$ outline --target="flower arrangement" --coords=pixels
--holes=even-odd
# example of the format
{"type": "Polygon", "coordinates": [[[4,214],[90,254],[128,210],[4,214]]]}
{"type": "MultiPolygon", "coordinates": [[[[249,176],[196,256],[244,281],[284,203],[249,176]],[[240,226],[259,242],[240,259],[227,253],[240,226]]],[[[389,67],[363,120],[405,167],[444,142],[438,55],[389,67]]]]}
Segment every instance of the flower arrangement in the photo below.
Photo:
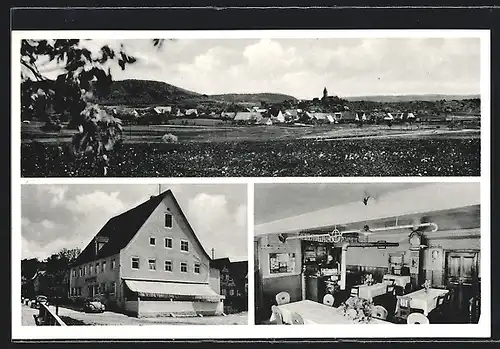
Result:
{"type": "Polygon", "coordinates": [[[373,304],[367,300],[362,298],[356,297],[351,297],[340,305],[342,310],[343,315],[349,317],[353,320],[359,322],[363,322],[368,323],[371,319],[371,315],[373,304]]]}
{"type": "Polygon", "coordinates": [[[367,274],[364,278],[364,284],[370,286],[374,284],[374,282],[373,275],[371,274],[367,274]]]}
{"type": "Polygon", "coordinates": [[[421,286],[424,288],[425,292],[428,292],[431,287],[431,282],[429,280],[425,280],[424,284],[421,286]]]}

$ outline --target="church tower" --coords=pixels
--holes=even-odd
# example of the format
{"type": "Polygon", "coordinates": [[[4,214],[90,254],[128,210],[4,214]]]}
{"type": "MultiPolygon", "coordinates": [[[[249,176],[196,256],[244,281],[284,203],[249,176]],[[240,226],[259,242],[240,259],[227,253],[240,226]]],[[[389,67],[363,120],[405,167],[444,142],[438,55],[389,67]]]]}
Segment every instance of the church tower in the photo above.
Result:
{"type": "Polygon", "coordinates": [[[326,87],[324,87],[323,94],[323,99],[326,99],[328,96],[328,92],[326,87]]]}

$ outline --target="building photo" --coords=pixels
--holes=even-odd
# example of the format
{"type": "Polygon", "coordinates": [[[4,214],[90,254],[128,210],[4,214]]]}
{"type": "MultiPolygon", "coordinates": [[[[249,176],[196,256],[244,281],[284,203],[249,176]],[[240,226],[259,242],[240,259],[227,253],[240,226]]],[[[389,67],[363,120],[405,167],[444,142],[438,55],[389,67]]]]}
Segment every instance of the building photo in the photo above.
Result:
{"type": "Polygon", "coordinates": [[[48,313],[67,324],[98,325],[119,325],[167,323],[182,324],[247,324],[247,204],[246,185],[23,185],[22,190],[22,228],[23,258],[21,264],[22,278],[23,324],[34,325],[36,321],[45,321],[48,313]]]}
{"type": "Polygon", "coordinates": [[[453,324],[478,323],[481,315],[481,258],[480,183],[391,183],[313,184],[255,184],[254,266],[255,284],[255,324],[277,325],[282,324],[453,324]]]}

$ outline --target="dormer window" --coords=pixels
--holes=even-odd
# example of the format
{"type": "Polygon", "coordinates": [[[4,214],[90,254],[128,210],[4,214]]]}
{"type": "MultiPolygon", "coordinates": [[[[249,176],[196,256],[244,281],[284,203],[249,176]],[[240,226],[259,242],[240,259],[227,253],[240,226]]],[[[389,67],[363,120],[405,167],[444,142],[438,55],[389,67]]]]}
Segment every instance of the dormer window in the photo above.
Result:
{"type": "Polygon", "coordinates": [[[165,213],[165,228],[172,228],[173,226],[173,217],[171,213],[165,213]]]}

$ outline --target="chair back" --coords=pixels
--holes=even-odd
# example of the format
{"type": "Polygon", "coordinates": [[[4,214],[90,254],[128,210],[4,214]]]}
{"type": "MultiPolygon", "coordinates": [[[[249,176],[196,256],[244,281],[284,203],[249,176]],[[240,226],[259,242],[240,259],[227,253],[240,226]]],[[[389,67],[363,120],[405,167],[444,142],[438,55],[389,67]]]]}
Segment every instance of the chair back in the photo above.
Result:
{"type": "Polygon", "coordinates": [[[290,302],[290,296],[288,292],[282,291],[283,292],[279,292],[276,296],[276,301],[278,305],[286,304],[290,302]]]}
{"type": "Polygon", "coordinates": [[[304,324],[304,320],[301,315],[295,312],[291,314],[292,325],[299,325],[304,324]]]}
{"type": "Polygon", "coordinates": [[[429,324],[429,320],[424,314],[418,313],[411,313],[407,318],[407,323],[410,324],[429,324]]]}
{"type": "Polygon", "coordinates": [[[359,286],[354,286],[352,287],[351,288],[350,295],[354,297],[358,297],[359,295],[359,286]]]}
{"type": "Polygon", "coordinates": [[[445,304],[446,298],[446,297],[448,293],[440,295],[439,295],[436,300],[436,308],[438,308],[445,304]]]}
{"type": "Polygon", "coordinates": [[[394,292],[395,284],[395,279],[389,278],[387,279],[385,279],[384,282],[387,286],[387,293],[392,293],[394,292]]]}
{"type": "Polygon", "coordinates": [[[334,302],[334,298],[333,295],[330,294],[326,294],[323,298],[323,304],[331,306],[333,306],[334,302]]]}
{"type": "Polygon", "coordinates": [[[280,310],[277,306],[273,305],[271,308],[272,313],[275,324],[279,325],[283,324],[283,318],[282,314],[280,310]]]}
{"type": "Polygon", "coordinates": [[[385,320],[386,320],[388,316],[388,312],[384,307],[380,305],[377,305],[372,308],[371,315],[374,318],[385,320]]]}
{"type": "Polygon", "coordinates": [[[411,299],[410,297],[402,296],[396,296],[397,298],[396,312],[395,317],[403,320],[407,318],[410,315],[411,311],[411,299]]]}

